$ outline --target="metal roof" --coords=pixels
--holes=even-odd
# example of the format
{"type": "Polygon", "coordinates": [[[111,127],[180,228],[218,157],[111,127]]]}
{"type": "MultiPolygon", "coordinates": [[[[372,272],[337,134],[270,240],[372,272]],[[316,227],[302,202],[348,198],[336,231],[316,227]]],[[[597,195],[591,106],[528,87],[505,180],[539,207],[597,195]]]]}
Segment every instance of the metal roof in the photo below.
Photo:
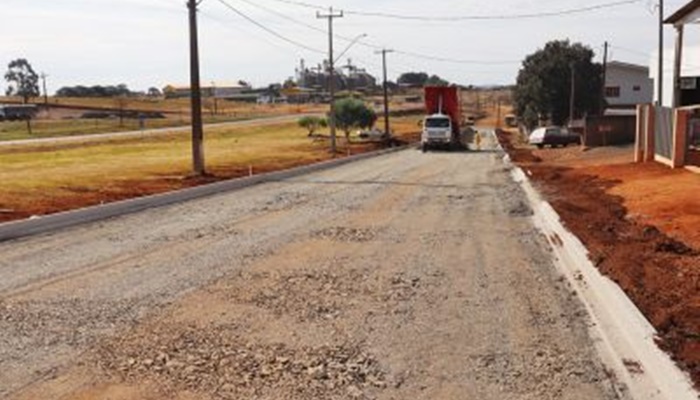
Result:
{"type": "Polygon", "coordinates": [[[665,19],[664,23],[669,24],[676,24],[681,21],[689,15],[699,9],[700,9],[700,0],[693,0],[678,10],[673,14],[665,19]]]}

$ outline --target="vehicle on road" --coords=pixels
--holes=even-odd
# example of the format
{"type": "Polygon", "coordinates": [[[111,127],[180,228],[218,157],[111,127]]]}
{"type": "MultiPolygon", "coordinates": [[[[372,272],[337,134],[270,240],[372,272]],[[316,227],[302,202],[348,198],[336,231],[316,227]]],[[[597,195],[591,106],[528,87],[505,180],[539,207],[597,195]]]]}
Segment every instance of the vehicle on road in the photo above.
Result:
{"type": "Polygon", "coordinates": [[[461,144],[461,110],[457,87],[443,87],[429,86],[424,88],[424,97],[426,112],[426,116],[423,121],[422,127],[421,146],[424,153],[429,149],[438,147],[449,148],[458,148],[461,144]]]}
{"type": "Polygon", "coordinates": [[[11,121],[28,120],[33,119],[36,114],[38,110],[36,105],[26,105],[4,104],[0,104],[0,121],[11,121]]]}
{"type": "Polygon", "coordinates": [[[529,143],[538,147],[539,148],[543,148],[547,145],[554,147],[561,146],[565,147],[571,144],[580,144],[581,140],[580,135],[567,129],[567,128],[555,126],[545,127],[535,129],[529,136],[529,143]]]}

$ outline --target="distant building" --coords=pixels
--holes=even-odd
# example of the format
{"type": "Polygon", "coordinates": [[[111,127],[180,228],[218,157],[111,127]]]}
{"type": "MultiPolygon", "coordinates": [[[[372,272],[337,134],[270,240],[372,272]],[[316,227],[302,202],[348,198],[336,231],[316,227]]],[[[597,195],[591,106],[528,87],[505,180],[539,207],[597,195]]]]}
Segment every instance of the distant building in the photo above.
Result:
{"type": "MultiPolygon", "coordinates": [[[[245,95],[252,90],[252,86],[242,81],[233,83],[225,82],[212,82],[210,85],[201,85],[201,93],[203,97],[215,97],[219,99],[225,99],[236,100],[237,98],[246,97],[245,95]]],[[[163,88],[163,93],[166,98],[177,98],[190,97],[191,93],[190,86],[183,86],[169,85],[163,88]]]]}
{"type": "Polygon", "coordinates": [[[652,102],[653,96],[653,81],[649,76],[649,69],[643,66],[616,61],[612,61],[607,64],[605,88],[605,98],[609,108],[632,108],[639,104],[644,104],[652,102]]]}

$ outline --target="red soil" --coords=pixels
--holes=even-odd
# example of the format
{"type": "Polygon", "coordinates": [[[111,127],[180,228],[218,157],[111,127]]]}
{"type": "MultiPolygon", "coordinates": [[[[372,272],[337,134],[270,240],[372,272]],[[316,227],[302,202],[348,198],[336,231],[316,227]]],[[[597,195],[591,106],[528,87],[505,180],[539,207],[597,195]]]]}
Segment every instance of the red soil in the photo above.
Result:
{"type": "Polygon", "coordinates": [[[684,170],[673,170],[657,164],[631,164],[631,149],[596,149],[586,152],[576,149],[534,151],[524,146],[516,144],[513,135],[502,132],[499,139],[517,164],[530,172],[533,180],[560,215],[566,226],[584,242],[590,252],[590,258],[601,272],[617,282],[657,330],[659,334],[658,344],[671,355],[682,368],[689,372],[696,385],[700,388],[700,196],[700,176],[684,170]]]}

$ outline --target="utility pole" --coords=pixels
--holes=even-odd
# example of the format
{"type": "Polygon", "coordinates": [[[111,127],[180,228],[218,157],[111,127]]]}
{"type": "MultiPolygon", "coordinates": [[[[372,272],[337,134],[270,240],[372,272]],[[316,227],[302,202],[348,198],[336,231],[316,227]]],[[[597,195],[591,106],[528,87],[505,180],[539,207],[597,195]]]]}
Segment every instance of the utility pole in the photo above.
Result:
{"type": "Polygon", "coordinates": [[[604,115],[605,107],[605,100],[606,96],[605,95],[606,87],[607,67],[608,53],[609,43],[606,41],[604,44],[603,70],[602,72],[601,93],[599,110],[601,116],[604,115]]]}
{"type": "Polygon", "coordinates": [[[329,7],[329,14],[322,14],[317,11],[317,19],[328,19],[329,47],[329,83],[330,105],[330,112],[329,119],[331,142],[331,152],[335,157],[336,151],[336,132],[335,109],[335,88],[333,42],[333,20],[336,18],[343,18],[343,12],[335,13],[334,14],[333,7],[329,7]]]}
{"type": "Polygon", "coordinates": [[[663,0],[659,0],[659,19],[658,34],[659,38],[658,49],[658,71],[657,78],[658,94],[657,105],[662,107],[663,103],[663,68],[664,64],[663,59],[663,45],[664,39],[663,30],[664,20],[663,16],[664,12],[664,4],[663,0]]]}
{"type": "Polygon", "coordinates": [[[384,116],[385,134],[388,138],[391,134],[390,129],[389,112],[388,89],[387,73],[386,54],[394,51],[392,50],[383,49],[380,51],[374,53],[377,54],[382,53],[383,73],[383,85],[384,107],[384,116]]]}
{"type": "Polygon", "coordinates": [[[499,129],[501,128],[501,101],[500,97],[498,98],[497,99],[497,111],[496,128],[499,129]]]}
{"type": "Polygon", "coordinates": [[[40,76],[42,80],[43,91],[44,93],[44,104],[47,105],[48,105],[48,97],[46,83],[46,79],[48,76],[46,73],[42,72],[40,76]]]}
{"type": "Polygon", "coordinates": [[[575,65],[573,62],[570,64],[571,74],[571,78],[570,101],[569,124],[573,123],[574,118],[575,106],[575,65]]]}
{"type": "Polygon", "coordinates": [[[203,138],[202,111],[202,105],[199,66],[198,34],[197,29],[197,7],[203,0],[188,0],[190,40],[190,78],[192,125],[192,141],[193,173],[196,177],[206,175],[204,159],[203,138]]]}

